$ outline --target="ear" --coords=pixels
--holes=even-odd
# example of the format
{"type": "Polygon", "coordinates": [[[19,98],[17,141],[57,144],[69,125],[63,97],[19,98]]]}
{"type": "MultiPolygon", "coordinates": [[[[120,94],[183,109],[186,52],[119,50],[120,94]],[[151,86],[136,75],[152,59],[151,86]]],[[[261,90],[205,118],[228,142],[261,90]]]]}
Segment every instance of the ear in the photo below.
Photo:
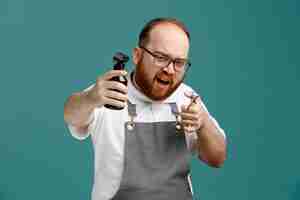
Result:
{"type": "Polygon", "coordinates": [[[140,60],[142,57],[142,50],[140,48],[136,47],[133,49],[132,56],[133,54],[133,61],[134,65],[137,65],[140,60]]]}

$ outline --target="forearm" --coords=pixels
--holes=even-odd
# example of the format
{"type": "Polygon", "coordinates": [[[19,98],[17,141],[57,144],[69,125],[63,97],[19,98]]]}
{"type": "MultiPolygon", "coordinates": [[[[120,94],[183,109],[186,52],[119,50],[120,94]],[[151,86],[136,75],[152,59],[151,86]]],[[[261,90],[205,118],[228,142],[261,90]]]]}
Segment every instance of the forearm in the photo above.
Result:
{"type": "Polygon", "coordinates": [[[220,131],[219,129],[209,117],[208,117],[202,128],[197,132],[198,136],[197,142],[197,146],[199,154],[199,158],[204,161],[211,166],[216,167],[221,167],[224,162],[226,158],[226,141],[224,136],[220,131]]]}
{"type": "Polygon", "coordinates": [[[65,122],[79,128],[87,127],[90,120],[91,115],[95,107],[89,100],[87,97],[88,93],[86,92],[77,92],[79,93],[75,93],[69,97],[65,103],[64,108],[64,118],[65,122]]]}

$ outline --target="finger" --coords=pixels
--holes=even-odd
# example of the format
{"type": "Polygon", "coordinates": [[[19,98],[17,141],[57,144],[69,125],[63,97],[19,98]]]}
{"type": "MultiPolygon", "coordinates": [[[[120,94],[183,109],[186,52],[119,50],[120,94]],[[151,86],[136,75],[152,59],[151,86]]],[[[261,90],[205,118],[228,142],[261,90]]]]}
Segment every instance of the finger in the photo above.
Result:
{"type": "Polygon", "coordinates": [[[200,108],[199,109],[198,105],[194,105],[190,106],[182,105],[181,108],[182,113],[195,113],[199,112],[200,108]]]}
{"type": "Polygon", "coordinates": [[[117,90],[125,94],[127,94],[128,90],[127,86],[126,86],[123,84],[116,81],[106,81],[104,87],[107,89],[113,90],[117,90]]]}
{"type": "Polygon", "coordinates": [[[191,126],[187,126],[187,127],[182,128],[184,129],[184,133],[188,133],[188,134],[193,132],[197,129],[191,126]]]}
{"type": "Polygon", "coordinates": [[[183,126],[197,126],[199,122],[194,120],[182,120],[181,123],[183,126]]]}
{"type": "Polygon", "coordinates": [[[191,113],[198,113],[200,110],[199,105],[198,105],[194,103],[192,103],[192,105],[188,107],[188,112],[191,113]]]}
{"type": "Polygon", "coordinates": [[[126,103],[127,102],[125,102],[111,98],[109,98],[105,97],[105,104],[106,104],[118,107],[125,107],[126,103]]]}
{"type": "Polygon", "coordinates": [[[192,120],[196,120],[200,117],[198,115],[191,113],[183,112],[181,113],[180,114],[180,115],[182,119],[192,120]]]}
{"type": "Polygon", "coordinates": [[[111,70],[107,72],[103,75],[102,79],[105,80],[109,80],[114,77],[119,76],[126,76],[127,74],[128,73],[124,70],[111,70]]]}
{"type": "Polygon", "coordinates": [[[187,112],[188,110],[187,109],[187,105],[181,105],[181,112],[187,112]]]}
{"type": "Polygon", "coordinates": [[[105,97],[121,101],[127,101],[127,95],[121,93],[116,91],[111,90],[107,90],[105,94],[105,97]]]}

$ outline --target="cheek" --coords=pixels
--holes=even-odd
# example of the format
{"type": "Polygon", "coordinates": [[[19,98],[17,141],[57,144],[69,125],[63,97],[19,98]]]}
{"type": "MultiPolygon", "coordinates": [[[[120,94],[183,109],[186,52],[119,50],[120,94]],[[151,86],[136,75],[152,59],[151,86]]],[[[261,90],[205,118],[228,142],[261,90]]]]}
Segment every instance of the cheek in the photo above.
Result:
{"type": "Polygon", "coordinates": [[[173,85],[174,87],[179,85],[183,80],[183,75],[179,74],[175,75],[173,78],[173,82],[174,80],[173,85]]]}
{"type": "Polygon", "coordinates": [[[138,66],[138,71],[137,69],[139,76],[140,82],[147,85],[148,88],[149,86],[150,85],[154,84],[152,83],[154,79],[155,75],[152,70],[150,70],[148,69],[152,66],[146,65],[148,64],[144,61],[145,62],[140,62],[138,66]]]}
{"type": "Polygon", "coordinates": [[[181,82],[183,79],[183,75],[179,74],[176,76],[175,75],[175,79],[174,77],[176,83],[181,82]]]}
{"type": "Polygon", "coordinates": [[[145,74],[147,78],[150,82],[150,79],[152,82],[159,72],[155,67],[156,66],[152,66],[151,63],[144,63],[143,68],[144,76],[145,74]]]}

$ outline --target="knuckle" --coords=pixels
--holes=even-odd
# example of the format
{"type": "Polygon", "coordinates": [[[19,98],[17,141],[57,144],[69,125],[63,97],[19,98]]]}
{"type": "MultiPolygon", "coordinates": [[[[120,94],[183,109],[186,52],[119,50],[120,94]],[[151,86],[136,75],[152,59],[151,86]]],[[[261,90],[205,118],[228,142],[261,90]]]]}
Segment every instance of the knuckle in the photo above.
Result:
{"type": "Polygon", "coordinates": [[[103,76],[99,76],[96,78],[96,82],[101,82],[103,80],[103,76]]]}

